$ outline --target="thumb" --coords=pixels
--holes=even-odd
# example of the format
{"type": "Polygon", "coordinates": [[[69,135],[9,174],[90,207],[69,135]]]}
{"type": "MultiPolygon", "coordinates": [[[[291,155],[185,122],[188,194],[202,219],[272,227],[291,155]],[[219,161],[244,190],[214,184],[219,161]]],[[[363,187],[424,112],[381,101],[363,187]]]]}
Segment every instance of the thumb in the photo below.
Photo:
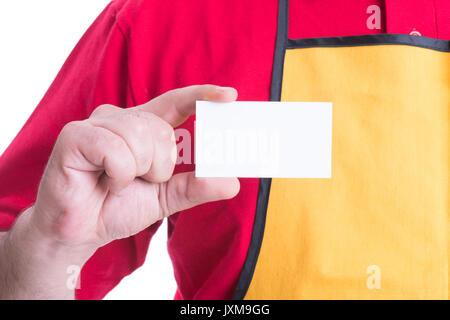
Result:
{"type": "Polygon", "coordinates": [[[160,204],[165,216],[167,216],[175,213],[204,203],[232,198],[238,194],[240,188],[240,184],[238,178],[196,178],[193,171],[174,175],[168,182],[161,184],[160,193],[160,204]]]}

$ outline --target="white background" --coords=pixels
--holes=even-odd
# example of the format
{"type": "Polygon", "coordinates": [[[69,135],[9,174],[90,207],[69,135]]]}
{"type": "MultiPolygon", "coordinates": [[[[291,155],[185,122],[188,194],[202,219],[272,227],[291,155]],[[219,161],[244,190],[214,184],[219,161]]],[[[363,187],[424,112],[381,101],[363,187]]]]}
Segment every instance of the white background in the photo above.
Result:
{"type": "MultiPolygon", "coordinates": [[[[48,88],[67,57],[84,32],[109,2],[108,0],[0,0],[0,154],[4,151],[23,125],[48,88]]],[[[167,228],[165,222],[152,240],[146,263],[142,267],[122,281],[106,298],[111,299],[173,299],[176,287],[173,277],[173,270],[166,250],[167,228]]]]}

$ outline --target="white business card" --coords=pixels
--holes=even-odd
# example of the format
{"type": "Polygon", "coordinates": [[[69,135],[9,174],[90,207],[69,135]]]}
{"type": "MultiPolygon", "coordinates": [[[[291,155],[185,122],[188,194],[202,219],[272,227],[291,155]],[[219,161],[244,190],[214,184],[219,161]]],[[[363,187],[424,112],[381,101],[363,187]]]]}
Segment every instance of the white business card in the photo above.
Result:
{"type": "Polygon", "coordinates": [[[241,177],[306,178],[331,178],[332,124],[332,104],[328,102],[254,102],[242,101],[227,103],[221,103],[202,101],[197,101],[195,129],[195,160],[197,177],[241,177]]]}

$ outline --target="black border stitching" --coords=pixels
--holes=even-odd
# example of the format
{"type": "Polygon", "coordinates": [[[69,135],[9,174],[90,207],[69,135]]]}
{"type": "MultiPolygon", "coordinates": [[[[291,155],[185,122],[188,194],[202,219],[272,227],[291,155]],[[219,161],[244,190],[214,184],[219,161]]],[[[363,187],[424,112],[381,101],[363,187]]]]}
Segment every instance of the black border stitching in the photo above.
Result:
{"type": "MultiPolygon", "coordinates": [[[[335,37],[326,37],[295,39],[288,39],[289,0],[279,0],[278,14],[277,33],[271,82],[270,95],[270,101],[280,101],[283,77],[283,71],[285,54],[287,49],[329,47],[344,47],[378,45],[406,45],[434,50],[444,52],[450,52],[450,41],[426,37],[400,34],[383,34],[335,37]]],[[[246,258],[239,280],[232,299],[235,300],[240,300],[244,299],[252,280],[262,243],[265,228],[267,209],[272,178],[261,178],[258,192],[256,209],[251,239],[246,258]]]]}
{"type": "Polygon", "coordinates": [[[418,36],[401,34],[375,34],[373,35],[345,36],[346,37],[323,37],[315,38],[293,39],[288,39],[287,42],[286,49],[288,49],[322,47],[344,47],[359,46],[382,45],[405,45],[424,48],[444,52],[450,52],[450,41],[448,40],[436,39],[422,36],[418,36]]]}
{"type": "MultiPolygon", "coordinates": [[[[261,178],[260,180],[254,221],[251,239],[246,258],[239,280],[232,299],[235,300],[240,300],[244,299],[253,277],[254,272],[262,244],[265,227],[267,210],[272,178],[261,178]]],[[[284,60],[288,36],[288,11],[289,9],[288,0],[279,0],[278,21],[276,41],[272,73],[270,95],[270,101],[280,101],[281,95],[282,79],[284,60]]]]}

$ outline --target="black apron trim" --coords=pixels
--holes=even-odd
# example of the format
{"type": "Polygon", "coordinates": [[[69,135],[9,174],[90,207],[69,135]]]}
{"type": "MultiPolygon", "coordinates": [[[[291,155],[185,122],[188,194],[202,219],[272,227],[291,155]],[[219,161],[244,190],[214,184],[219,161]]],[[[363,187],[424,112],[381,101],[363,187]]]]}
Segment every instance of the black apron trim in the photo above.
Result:
{"type": "MultiPolygon", "coordinates": [[[[239,280],[232,299],[235,300],[240,300],[244,299],[251,282],[259,255],[264,233],[269,196],[270,194],[271,178],[261,178],[260,180],[254,221],[251,239],[246,258],[239,280]]],[[[280,0],[278,10],[278,23],[271,82],[270,97],[270,101],[280,101],[281,97],[282,78],[284,61],[285,54],[288,36],[288,14],[289,7],[288,0],[280,0]]]]}
{"type": "MultiPolygon", "coordinates": [[[[418,36],[399,34],[383,34],[337,37],[326,37],[295,39],[288,39],[288,32],[289,4],[288,0],[279,0],[278,13],[277,33],[271,82],[270,97],[270,101],[280,101],[283,76],[283,70],[285,54],[287,49],[322,47],[344,47],[378,45],[406,45],[430,49],[445,52],[450,52],[450,41],[418,36]]],[[[244,299],[252,280],[263,240],[269,196],[270,194],[271,178],[261,178],[258,192],[256,209],[251,239],[246,258],[239,280],[232,299],[237,300],[244,299]]]]}
{"type": "Polygon", "coordinates": [[[343,47],[358,46],[381,45],[406,45],[430,49],[445,52],[450,52],[450,41],[446,40],[436,39],[422,36],[418,36],[401,34],[376,34],[372,35],[349,36],[341,37],[324,37],[314,38],[292,39],[287,39],[287,49],[319,47],[343,47]]]}

